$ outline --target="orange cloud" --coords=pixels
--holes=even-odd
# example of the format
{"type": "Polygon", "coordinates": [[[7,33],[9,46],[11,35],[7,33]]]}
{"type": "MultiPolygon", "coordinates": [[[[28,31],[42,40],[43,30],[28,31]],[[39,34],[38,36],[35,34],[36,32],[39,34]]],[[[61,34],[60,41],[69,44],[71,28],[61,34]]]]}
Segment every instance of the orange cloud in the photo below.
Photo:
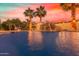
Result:
{"type": "MultiPolygon", "coordinates": [[[[23,6],[19,7],[14,10],[9,11],[5,12],[6,16],[9,17],[13,17],[11,18],[16,17],[17,17],[21,19],[21,20],[25,20],[26,17],[25,17],[23,13],[29,6],[31,9],[35,9],[34,10],[41,5],[44,6],[45,6],[45,8],[47,12],[46,18],[45,16],[43,19],[44,20],[46,20],[56,22],[63,21],[67,21],[71,20],[71,12],[69,11],[66,12],[61,9],[60,5],[56,3],[54,4],[50,3],[52,4],[46,3],[48,4],[34,4],[27,6],[23,6]]],[[[79,9],[77,9],[77,10],[76,14],[77,12],[76,18],[79,19],[79,15],[78,12],[79,14],[79,9]]],[[[32,18],[35,19],[37,18],[32,18]]]]}

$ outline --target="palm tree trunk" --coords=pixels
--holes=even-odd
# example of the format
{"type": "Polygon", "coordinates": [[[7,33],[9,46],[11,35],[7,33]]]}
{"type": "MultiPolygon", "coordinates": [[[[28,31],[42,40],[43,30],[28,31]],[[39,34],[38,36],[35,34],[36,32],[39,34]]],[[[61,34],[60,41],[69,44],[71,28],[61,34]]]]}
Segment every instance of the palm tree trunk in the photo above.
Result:
{"type": "Polygon", "coordinates": [[[72,27],[76,30],[77,30],[76,19],[76,15],[75,17],[76,12],[75,3],[72,3],[71,9],[72,7],[71,12],[72,16],[71,14],[72,19],[72,23],[71,21],[72,27]]]}
{"type": "Polygon", "coordinates": [[[40,24],[42,20],[42,17],[38,17],[41,19],[40,20],[38,28],[39,26],[39,30],[41,30],[41,24],[40,24]]]}
{"type": "Polygon", "coordinates": [[[49,27],[51,32],[52,30],[49,22],[49,27]]]}
{"type": "Polygon", "coordinates": [[[40,18],[40,23],[42,21],[42,17],[38,17],[40,18]]]}
{"type": "Polygon", "coordinates": [[[72,21],[75,20],[76,16],[75,18],[76,10],[75,11],[76,7],[75,9],[75,3],[72,3],[71,9],[72,7],[71,11],[72,10],[71,12],[72,14],[71,18],[72,16],[72,21]]]}
{"type": "Polygon", "coordinates": [[[31,19],[33,18],[29,17],[30,18],[29,29],[30,30],[32,30],[32,24],[31,19]]]}

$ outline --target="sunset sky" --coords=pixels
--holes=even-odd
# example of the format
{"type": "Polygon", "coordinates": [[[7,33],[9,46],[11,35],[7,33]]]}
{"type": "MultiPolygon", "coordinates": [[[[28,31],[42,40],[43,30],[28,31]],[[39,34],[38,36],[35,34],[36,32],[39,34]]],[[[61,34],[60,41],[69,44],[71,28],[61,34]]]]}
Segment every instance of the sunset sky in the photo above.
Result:
{"type": "MultiPolygon", "coordinates": [[[[59,6],[61,5],[56,3],[52,4],[54,3],[50,4],[46,3],[48,4],[33,4],[27,3],[29,4],[25,3],[27,4],[23,3],[0,3],[0,17],[3,21],[9,18],[20,18],[22,21],[26,19],[27,17],[24,16],[23,12],[29,7],[34,10],[41,5],[44,6],[45,6],[46,12],[47,10],[47,15],[43,18],[44,22],[46,20],[55,22],[62,21],[67,21],[71,19],[71,11],[66,11],[62,10],[61,6],[59,6]]],[[[76,18],[79,19],[79,10],[77,7],[76,11],[77,10],[76,14],[76,18]]],[[[37,17],[35,17],[31,20],[36,21],[40,19],[37,17]]]]}

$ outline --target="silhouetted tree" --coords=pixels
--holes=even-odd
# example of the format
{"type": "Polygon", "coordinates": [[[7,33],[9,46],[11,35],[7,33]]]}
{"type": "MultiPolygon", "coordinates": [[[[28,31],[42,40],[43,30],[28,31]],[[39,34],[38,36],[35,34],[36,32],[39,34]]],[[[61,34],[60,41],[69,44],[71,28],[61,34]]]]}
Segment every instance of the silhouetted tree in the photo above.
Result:
{"type": "Polygon", "coordinates": [[[46,13],[45,7],[43,6],[38,7],[40,8],[36,8],[36,13],[35,11],[34,16],[38,16],[40,19],[40,23],[42,21],[42,17],[45,17],[46,13]]]}
{"type": "Polygon", "coordinates": [[[75,16],[76,12],[76,8],[79,7],[79,4],[77,3],[61,3],[60,5],[62,6],[63,10],[67,11],[70,10],[71,10],[71,14],[72,20],[71,24],[74,29],[76,30],[77,29],[76,20],[76,14],[75,16]]]}
{"type": "Polygon", "coordinates": [[[29,27],[30,31],[32,28],[32,23],[31,23],[33,16],[34,13],[33,10],[32,11],[29,7],[26,11],[25,9],[24,15],[29,17],[29,22],[30,20],[29,27]]]}

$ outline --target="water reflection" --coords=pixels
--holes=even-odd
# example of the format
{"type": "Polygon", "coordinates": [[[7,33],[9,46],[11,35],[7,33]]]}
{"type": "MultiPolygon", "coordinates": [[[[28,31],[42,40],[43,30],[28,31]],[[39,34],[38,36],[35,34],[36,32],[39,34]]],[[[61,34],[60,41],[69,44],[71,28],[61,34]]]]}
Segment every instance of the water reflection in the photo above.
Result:
{"type": "Polygon", "coordinates": [[[71,38],[72,40],[71,39],[72,44],[72,48],[74,55],[79,55],[79,32],[72,32],[71,35],[72,36],[71,38]]]}
{"type": "Polygon", "coordinates": [[[29,46],[31,50],[33,50],[33,51],[38,51],[38,50],[41,50],[45,48],[45,50],[49,53],[49,55],[57,55],[57,54],[54,53],[59,53],[58,55],[79,55],[79,33],[78,32],[66,32],[66,31],[62,31],[62,32],[52,32],[50,33],[50,32],[46,32],[42,34],[41,32],[31,31],[28,32],[28,40],[29,40],[29,46]],[[57,50],[55,50],[57,48],[57,50]],[[57,44],[55,45],[55,44],[57,44]],[[56,51],[58,51],[56,52],[56,51]],[[44,42],[43,42],[44,41],[44,42]],[[54,52],[55,51],[55,52],[54,52]]]}
{"type": "MultiPolygon", "coordinates": [[[[67,45],[69,37],[67,34],[67,32],[59,32],[59,34],[57,38],[57,44],[60,46],[57,46],[61,49],[62,47],[63,49],[67,47],[67,45]]],[[[69,35],[69,32],[68,33],[69,35]]]]}
{"type": "Polygon", "coordinates": [[[42,49],[43,45],[42,46],[43,42],[42,37],[42,33],[40,32],[33,31],[29,31],[28,34],[29,45],[31,50],[38,50],[42,49]]]}
{"type": "Polygon", "coordinates": [[[59,32],[59,36],[57,37],[56,42],[58,46],[58,48],[60,51],[61,52],[68,55],[68,54],[71,55],[79,55],[79,33],[77,32],[59,32]]]}

